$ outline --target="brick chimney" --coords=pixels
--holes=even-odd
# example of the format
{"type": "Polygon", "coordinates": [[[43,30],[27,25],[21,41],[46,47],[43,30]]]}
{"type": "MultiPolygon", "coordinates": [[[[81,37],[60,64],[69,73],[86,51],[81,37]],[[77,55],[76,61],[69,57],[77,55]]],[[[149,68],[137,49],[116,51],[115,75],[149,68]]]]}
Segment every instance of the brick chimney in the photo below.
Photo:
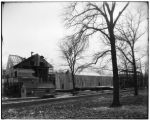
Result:
{"type": "Polygon", "coordinates": [[[31,51],[31,56],[32,56],[34,52],[31,51]]]}

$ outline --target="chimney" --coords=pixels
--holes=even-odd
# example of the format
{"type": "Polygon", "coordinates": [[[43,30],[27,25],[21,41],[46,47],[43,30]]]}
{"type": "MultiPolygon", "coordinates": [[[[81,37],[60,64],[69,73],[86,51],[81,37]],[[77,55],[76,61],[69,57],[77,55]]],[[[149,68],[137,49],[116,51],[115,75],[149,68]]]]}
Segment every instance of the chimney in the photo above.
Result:
{"type": "Polygon", "coordinates": [[[34,52],[31,51],[31,56],[32,56],[34,52]]]}

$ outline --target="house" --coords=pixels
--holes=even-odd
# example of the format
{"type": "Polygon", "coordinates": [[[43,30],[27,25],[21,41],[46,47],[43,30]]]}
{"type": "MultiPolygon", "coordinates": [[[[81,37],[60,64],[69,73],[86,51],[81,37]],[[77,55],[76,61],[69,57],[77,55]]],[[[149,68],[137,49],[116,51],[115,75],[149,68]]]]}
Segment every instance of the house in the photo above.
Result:
{"type": "Polygon", "coordinates": [[[54,89],[55,87],[55,86],[49,77],[49,69],[53,70],[53,66],[46,61],[43,56],[41,56],[37,54],[33,55],[30,56],[30,57],[26,59],[16,55],[9,55],[6,71],[7,76],[8,74],[8,78],[7,80],[9,85],[11,84],[12,86],[16,84],[20,85],[21,87],[20,93],[22,97],[31,96],[35,96],[38,94],[43,92],[44,91],[50,91],[50,89],[54,89]]]}

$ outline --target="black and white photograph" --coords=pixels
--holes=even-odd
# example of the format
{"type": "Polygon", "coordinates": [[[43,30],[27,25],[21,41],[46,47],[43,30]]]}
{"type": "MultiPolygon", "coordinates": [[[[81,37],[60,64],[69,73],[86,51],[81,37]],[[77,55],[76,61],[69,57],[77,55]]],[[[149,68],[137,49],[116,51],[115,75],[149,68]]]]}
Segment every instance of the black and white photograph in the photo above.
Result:
{"type": "Polygon", "coordinates": [[[1,1],[1,119],[149,119],[149,79],[149,1],[20,1],[1,1]]]}

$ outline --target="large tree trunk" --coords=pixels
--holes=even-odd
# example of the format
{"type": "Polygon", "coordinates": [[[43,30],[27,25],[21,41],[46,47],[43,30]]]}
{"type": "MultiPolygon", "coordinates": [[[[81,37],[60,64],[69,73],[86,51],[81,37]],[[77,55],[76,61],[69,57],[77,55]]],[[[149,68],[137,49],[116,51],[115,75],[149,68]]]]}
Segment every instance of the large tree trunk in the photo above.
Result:
{"type": "Polygon", "coordinates": [[[134,51],[132,49],[133,61],[133,68],[134,76],[133,74],[134,84],[134,89],[135,93],[134,94],[135,96],[138,95],[138,88],[137,77],[136,64],[135,60],[134,51]]]}
{"type": "Polygon", "coordinates": [[[124,88],[126,88],[126,84],[125,86],[126,82],[126,80],[127,82],[129,78],[128,75],[128,70],[127,63],[125,63],[126,76],[126,79],[124,81],[124,88]]]}
{"type": "Polygon", "coordinates": [[[72,92],[74,96],[75,94],[75,76],[73,72],[71,73],[72,77],[73,88],[73,92],[72,92]]]}
{"type": "Polygon", "coordinates": [[[117,65],[116,50],[115,43],[115,39],[114,35],[113,30],[111,30],[110,31],[109,30],[110,36],[111,41],[110,39],[111,45],[111,55],[112,61],[113,75],[113,102],[111,106],[112,107],[116,107],[120,106],[119,95],[119,84],[118,69],[117,65]]]}

